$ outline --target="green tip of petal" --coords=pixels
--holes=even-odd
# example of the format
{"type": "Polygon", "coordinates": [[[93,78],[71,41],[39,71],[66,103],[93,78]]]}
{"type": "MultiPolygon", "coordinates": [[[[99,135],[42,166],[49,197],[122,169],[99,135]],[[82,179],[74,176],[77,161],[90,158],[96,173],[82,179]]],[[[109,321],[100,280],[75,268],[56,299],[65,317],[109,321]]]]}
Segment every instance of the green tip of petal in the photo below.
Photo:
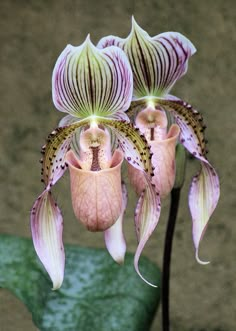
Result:
{"type": "Polygon", "coordinates": [[[134,28],[139,27],[133,15],[132,16],[131,22],[132,24],[132,29],[136,29],[134,28]]]}
{"type": "Polygon", "coordinates": [[[140,36],[143,36],[145,38],[149,38],[149,37],[148,33],[139,26],[134,17],[133,15],[132,18],[132,24],[131,31],[128,37],[127,38],[127,39],[131,39],[132,41],[132,37],[133,38],[137,39],[139,35],[140,36]]]}
{"type": "Polygon", "coordinates": [[[55,282],[54,280],[53,284],[52,291],[55,291],[59,289],[62,285],[63,279],[57,279],[59,280],[55,282]]]}
{"type": "MultiPolygon", "coordinates": [[[[90,34],[88,34],[84,42],[81,46],[78,46],[82,48],[82,52],[85,51],[83,52],[87,51],[91,51],[91,53],[98,53],[96,46],[92,43],[90,36],[90,34]]],[[[86,54],[85,56],[87,56],[86,54]]]]}
{"type": "Polygon", "coordinates": [[[135,19],[133,15],[132,17],[132,30],[130,31],[134,30],[132,31],[144,31],[145,32],[138,24],[135,19]]]}
{"type": "Polygon", "coordinates": [[[206,265],[210,263],[210,261],[202,261],[199,257],[199,253],[198,248],[195,253],[195,257],[198,263],[202,265],[206,265]]]}
{"type": "Polygon", "coordinates": [[[128,109],[131,101],[133,88],[133,80],[131,68],[125,53],[117,47],[108,47],[104,49],[98,49],[92,42],[89,33],[83,44],[77,47],[69,46],[65,49],[59,57],[54,68],[52,80],[53,101],[57,109],[79,118],[86,118],[93,114],[104,117],[108,117],[118,112],[125,111],[128,109]]]}

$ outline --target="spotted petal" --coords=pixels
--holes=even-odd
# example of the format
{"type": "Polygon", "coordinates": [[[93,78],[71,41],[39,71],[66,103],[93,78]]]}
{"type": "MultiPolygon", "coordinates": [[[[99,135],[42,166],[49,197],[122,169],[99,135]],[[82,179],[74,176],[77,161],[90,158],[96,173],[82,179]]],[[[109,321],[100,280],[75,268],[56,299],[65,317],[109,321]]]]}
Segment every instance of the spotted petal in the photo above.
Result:
{"type": "Polygon", "coordinates": [[[154,37],[150,37],[147,32],[140,28],[133,18],[132,21],[132,27],[130,35],[125,40],[114,36],[109,36],[101,39],[97,46],[103,48],[111,45],[115,45],[123,49],[127,55],[130,62],[134,77],[134,96],[138,98],[149,95],[150,96],[163,96],[169,91],[176,81],[182,77],[186,73],[188,64],[188,59],[194,54],[196,50],[192,43],[185,37],[181,34],[176,32],[168,32],[160,34],[154,37]]]}
{"type": "Polygon", "coordinates": [[[199,245],[207,227],[207,224],[209,219],[216,207],[219,197],[219,180],[216,172],[212,166],[207,162],[202,162],[202,168],[200,172],[193,178],[189,194],[189,207],[191,212],[193,225],[192,223],[193,242],[195,246],[196,252],[196,258],[199,263],[204,264],[209,263],[200,260],[198,255],[199,245]]]}
{"type": "Polygon", "coordinates": [[[201,261],[198,256],[198,251],[200,242],[203,237],[205,231],[210,217],[215,209],[219,199],[220,194],[219,179],[217,173],[208,161],[206,157],[207,150],[206,149],[206,141],[204,135],[205,126],[202,117],[198,111],[194,109],[191,105],[173,96],[169,96],[164,99],[158,98],[154,100],[155,104],[161,106],[166,110],[171,112],[175,118],[176,122],[180,128],[180,143],[195,157],[201,161],[201,169],[198,175],[194,177],[191,186],[189,196],[189,204],[193,222],[193,238],[196,251],[196,257],[199,263],[201,261]]]}
{"type": "Polygon", "coordinates": [[[102,119],[101,122],[102,123],[111,128],[111,129],[116,136],[120,147],[123,150],[126,160],[137,169],[145,171],[150,177],[152,173],[152,169],[150,149],[144,136],[144,135],[140,134],[139,129],[134,127],[131,123],[123,121],[119,121],[107,119],[102,119]]]}
{"type": "Polygon", "coordinates": [[[45,267],[53,282],[53,289],[56,289],[60,287],[63,280],[64,268],[64,252],[62,240],[62,224],[63,222],[60,210],[54,200],[51,194],[50,189],[63,174],[66,168],[65,156],[70,146],[71,140],[76,130],[89,122],[84,120],[65,127],[58,128],[51,133],[48,138],[47,143],[42,150],[43,155],[42,164],[43,162],[42,172],[43,180],[46,186],[44,191],[35,202],[31,211],[31,229],[34,246],[39,258],[45,267]]]}
{"type": "Polygon", "coordinates": [[[85,42],[79,47],[68,45],[59,57],[56,63],[53,73],[52,82],[53,100],[55,105],[58,110],[69,113],[69,114],[80,118],[84,118],[93,114],[100,116],[110,116],[118,112],[124,111],[128,109],[132,97],[133,81],[131,68],[127,58],[122,50],[117,47],[110,47],[102,50],[95,47],[91,42],[88,36],[85,42]]]}
{"type": "Polygon", "coordinates": [[[136,231],[139,243],[135,254],[134,265],[136,271],[143,280],[148,284],[156,288],[156,286],[145,279],[140,272],[139,267],[139,259],[142,252],[146,243],[150,237],[157,225],[159,220],[161,209],[160,194],[155,192],[155,187],[147,179],[146,189],[142,193],[140,197],[136,208],[135,217],[135,223],[136,231]]]}
{"type": "Polygon", "coordinates": [[[40,259],[48,273],[53,283],[53,290],[58,289],[61,285],[63,280],[64,274],[65,257],[62,239],[63,221],[61,213],[50,192],[45,190],[39,197],[36,201],[32,209],[31,214],[31,228],[33,241],[35,249],[40,259]]]}
{"type": "Polygon", "coordinates": [[[42,178],[48,190],[49,190],[51,186],[55,184],[65,172],[67,165],[65,161],[65,157],[67,152],[70,147],[71,142],[76,130],[81,127],[89,123],[89,119],[77,122],[65,127],[60,127],[54,130],[48,137],[46,145],[42,147],[42,152],[43,156],[42,161],[42,178]]]}

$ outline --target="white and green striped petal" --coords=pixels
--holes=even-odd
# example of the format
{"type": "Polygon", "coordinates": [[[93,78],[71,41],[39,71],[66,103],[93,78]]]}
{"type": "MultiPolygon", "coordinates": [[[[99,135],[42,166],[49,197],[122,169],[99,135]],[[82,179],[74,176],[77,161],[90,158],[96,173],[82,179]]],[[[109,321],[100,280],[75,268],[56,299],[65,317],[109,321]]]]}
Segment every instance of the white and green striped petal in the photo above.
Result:
{"type": "Polygon", "coordinates": [[[202,239],[207,228],[208,222],[211,216],[217,205],[220,193],[219,186],[219,179],[215,169],[206,161],[201,163],[201,169],[197,175],[193,179],[190,187],[189,196],[189,206],[192,218],[192,232],[193,240],[195,248],[195,252],[196,260],[201,264],[206,264],[210,262],[202,261],[199,257],[199,245],[202,239]]]}
{"type": "Polygon", "coordinates": [[[48,273],[53,283],[53,290],[59,289],[63,281],[64,275],[65,256],[62,238],[63,222],[61,212],[53,198],[50,191],[45,190],[38,198],[35,202],[31,211],[31,229],[33,241],[34,246],[38,256],[48,273]]]}
{"type": "Polygon", "coordinates": [[[192,43],[185,37],[181,34],[176,32],[168,32],[160,34],[154,37],[150,37],[135,21],[133,17],[132,22],[132,27],[130,35],[125,40],[114,36],[103,37],[98,43],[98,47],[101,48],[107,47],[113,45],[120,47],[124,50],[130,62],[134,78],[134,97],[139,98],[145,96],[161,96],[166,95],[176,81],[182,77],[186,73],[188,64],[188,59],[194,54],[196,50],[192,43]]]}
{"type": "Polygon", "coordinates": [[[95,47],[91,42],[88,36],[84,43],[78,47],[68,45],[59,57],[57,61],[53,72],[52,83],[53,100],[56,107],[60,111],[68,113],[79,118],[84,118],[91,115],[104,116],[111,116],[118,112],[124,111],[128,109],[132,97],[133,83],[132,72],[127,58],[123,51],[117,47],[110,47],[102,50],[95,47]]]}
{"type": "Polygon", "coordinates": [[[146,189],[144,190],[139,198],[135,213],[135,224],[136,232],[138,240],[138,246],[135,253],[134,262],[134,266],[136,271],[141,278],[148,284],[156,288],[156,285],[151,283],[147,280],[145,278],[141,273],[139,269],[139,262],[140,256],[148,240],[158,224],[161,211],[161,206],[160,195],[156,192],[155,187],[150,181],[147,177],[145,177],[146,183],[146,189]]]}

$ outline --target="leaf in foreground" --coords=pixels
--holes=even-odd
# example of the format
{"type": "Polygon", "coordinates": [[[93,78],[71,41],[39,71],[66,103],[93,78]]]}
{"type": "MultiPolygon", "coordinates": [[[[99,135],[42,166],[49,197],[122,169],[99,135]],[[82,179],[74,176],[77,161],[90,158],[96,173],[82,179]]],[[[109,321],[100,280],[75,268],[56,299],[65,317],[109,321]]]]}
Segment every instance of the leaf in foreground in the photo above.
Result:
{"type": "MultiPolygon", "coordinates": [[[[70,245],[65,246],[66,258],[66,264],[65,279],[62,287],[56,291],[51,291],[51,282],[36,257],[31,240],[5,235],[0,235],[0,287],[8,289],[25,303],[32,315],[33,321],[41,331],[50,331],[54,330],[61,331],[87,331],[91,330],[104,331],[108,330],[113,331],[138,331],[148,330],[159,302],[160,287],[156,289],[145,284],[134,271],[132,254],[126,254],[125,265],[121,266],[117,265],[103,249],[83,248],[70,245]]],[[[145,258],[140,259],[140,268],[145,276],[156,284],[160,284],[160,273],[157,267],[145,258]]]]}

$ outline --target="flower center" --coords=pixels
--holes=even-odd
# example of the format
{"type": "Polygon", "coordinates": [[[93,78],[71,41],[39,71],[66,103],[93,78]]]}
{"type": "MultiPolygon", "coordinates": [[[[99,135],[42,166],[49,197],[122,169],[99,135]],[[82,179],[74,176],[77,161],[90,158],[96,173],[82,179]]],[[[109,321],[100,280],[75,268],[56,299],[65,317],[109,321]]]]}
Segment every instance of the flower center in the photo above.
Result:
{"type": "Polygon", "coordinates": [[[144,134],[148,142],[149,141],[157,140],[161,140],[165,139],[167,127],[167,118],[165,112],[159,109],[155,109],[154,107],[148,106],[148,107],[142,110],[137,116],[135,120],[135,122],[140,131],[144,134]]]}
{"type": "Polygon", "coordinates": [[[92,152],[92,162],[90,170],[93,171],[97,171],[101,170],[101,168],[99,162],[99,146],[93,147],[95,146],[91,146],[90,148],[92,152]]]}
{"type": "Polygon", "coordinates": [[[110,137],[109,133],[103,126],[99,126],[93,122],[92,125],[84,130],[81,134],[80,139],[80,155],[81,167],[85,170],[95,171],[99,171],[103,169],[109,168],[110,164],[111,156],[112,158],[111,152],[110,137]]]}

